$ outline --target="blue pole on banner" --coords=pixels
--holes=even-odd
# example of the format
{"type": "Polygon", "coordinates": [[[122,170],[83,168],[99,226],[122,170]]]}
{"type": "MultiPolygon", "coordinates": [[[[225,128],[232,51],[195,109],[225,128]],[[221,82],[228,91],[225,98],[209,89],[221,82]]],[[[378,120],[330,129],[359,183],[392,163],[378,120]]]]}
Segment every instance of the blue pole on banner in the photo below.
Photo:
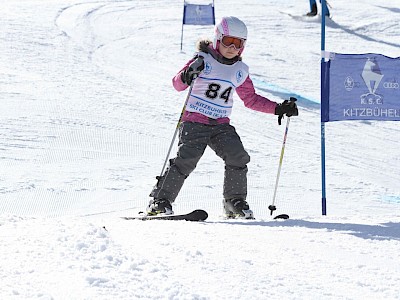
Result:
{"type": "Polygon", "coordinates": [[[321,177],[322,183],[322,215],[326,215],[326,186],[325,165],[325,122],[322,121],[322,102],[323,102],[326,71],[325,54],[324,55],[325,49],[325,26],[326,0],[322,0],[322,4],[321,39],[321,171],[322,179],[321,177]]]}

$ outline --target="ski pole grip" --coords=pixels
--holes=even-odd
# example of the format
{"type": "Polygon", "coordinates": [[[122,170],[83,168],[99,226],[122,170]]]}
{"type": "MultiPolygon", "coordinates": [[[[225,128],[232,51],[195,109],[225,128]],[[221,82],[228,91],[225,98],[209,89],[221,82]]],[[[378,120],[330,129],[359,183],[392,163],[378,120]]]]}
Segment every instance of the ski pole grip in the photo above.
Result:
{"type": "Polygon", "coordinates": [[[289,104],[290,106],[295,108],[295,109],[291,115],[287,117],[294,116],[298,116],[298,111],[297,107],[295,103],[297,100],[298,99],[294,97],[290,97],[289,102],[289,104]]]}
{"type": "Polygon", "coordinates": [[[191,64],[191,66],[194,70],[201,71],[204,69],[204,58],[202,56],[198,56],[196,60],[191,64]]]}

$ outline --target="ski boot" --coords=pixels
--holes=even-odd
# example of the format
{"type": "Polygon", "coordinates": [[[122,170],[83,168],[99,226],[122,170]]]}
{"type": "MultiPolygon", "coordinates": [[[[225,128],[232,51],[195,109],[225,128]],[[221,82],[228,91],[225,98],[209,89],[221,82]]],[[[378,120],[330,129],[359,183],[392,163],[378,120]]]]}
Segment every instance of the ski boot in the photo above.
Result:
{"type": "Polygon", "coordinates": [[[174,213],[172,209],[172,206],[169,200],[165,199],[152,199],[149,203],[148,207],[146,209],[147,215],[151,216],[158,215],[173,215],[174,213]]]}
{"type": "Polygon", "coordinates": [[[317,7],[316,3],[314,3],[311,8],[311,9],[312,10],[305,15],[310,17],[312,16],[316,16],[317,14],[317,7]]]}
{"type": "Polygon", "coordinates": [[[231,199],[227,199],[223,200],[223,205],[226,217],[229,219],[234,218],[250,219],[254,219],[252,210],[249,209],[249,206],[247,202],[242,198],[235,198],[231,199]]]}

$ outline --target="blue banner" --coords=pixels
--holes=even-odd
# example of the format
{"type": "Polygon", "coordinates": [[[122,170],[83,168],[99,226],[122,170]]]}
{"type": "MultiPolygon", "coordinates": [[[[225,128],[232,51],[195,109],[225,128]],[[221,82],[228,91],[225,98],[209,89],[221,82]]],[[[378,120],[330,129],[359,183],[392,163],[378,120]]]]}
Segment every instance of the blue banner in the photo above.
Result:
{"type": "Polygon", "coordinates": [[[215,25],[215,21],[214,8],[212,4],[206,5],[198,5],[185,3],[184,6],[183,20],[183,24],[188,25],[215,25]]]}
{"type": "Polygon", "coordinates": [[[321,122],[352,120],[367,120],[400,121],[400,57],[392,58],[379,54],[344,54],[330,53],[330,62],[326,63],[329,70],[326,75],[326,84],[324,88],[327,93],[323,93],[321,101],[321,122]]]}

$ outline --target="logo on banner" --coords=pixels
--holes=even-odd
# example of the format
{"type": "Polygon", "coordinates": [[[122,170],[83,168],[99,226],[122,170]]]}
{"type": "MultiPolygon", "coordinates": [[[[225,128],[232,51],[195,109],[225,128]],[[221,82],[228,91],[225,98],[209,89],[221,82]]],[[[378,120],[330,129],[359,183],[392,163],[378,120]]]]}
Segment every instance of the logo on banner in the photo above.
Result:
{"type": "Polygon", "coordinates": [[[361,76],[370,93],[363,94],[360,98],[361,100],[361,104],[383,104],[383,96],[376,93],[376,89],[377,90],[381,81],[384,76],[381,72],[379,65],[375,59],[368,59],[365,64],[361,76]]]}
{"type": "Polygon", "coordinates": [[[344,83],[345,88],[347,91],[351,91],[354,88],[355,84],[354,80],[351,76],[347,76],[344,83]]]}
{"type": "Polygon", "coordinates": [[[207,10],[204,10],[201,5],[196,5],[195,10],[194,10],[196,15],[195,17],[197,22],[201,22],[202,18],[203,18],[203,14],[206,14],[207,12],[207,10]]]}
{"type": "Polygon", "coordinates": [[[400,87],[399,83],[397,82],[396,78],[394,78],[390,81],[387,81],[383,83],[383,88],[388,89],[399,89],[400,87]]]}

